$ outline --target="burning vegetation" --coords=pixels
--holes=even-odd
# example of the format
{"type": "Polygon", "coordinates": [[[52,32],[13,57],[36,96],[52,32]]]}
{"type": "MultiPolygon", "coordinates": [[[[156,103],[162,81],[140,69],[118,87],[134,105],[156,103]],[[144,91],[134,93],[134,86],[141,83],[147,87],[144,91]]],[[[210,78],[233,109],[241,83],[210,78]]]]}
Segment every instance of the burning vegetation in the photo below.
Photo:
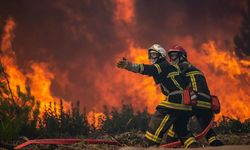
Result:
{"type": "MultiPolygon", "coordinates": [[[[87,87],[91,82],[91,88],[84,87],[84,90],[74,90],[78,93],[83,93],[87,95],[78,101],[57,96],[52,91],[52,84],[57,83],[60,88],[67,93],[67,88],[75,88],[70,82],[69,72],[61,72],[55,69],[51,69],[54,65],[49,62],[37,61],[30,61],[25,69],[18,65],[18,60],[13,43],[15,39],[15,30],[18,26],[14,18],[9,17],[4,24],[2,31],[0,46],[1,46],[0,86],[0,131],[1,139],[11,139],[23,135],[30,137],[52,137],[99,136],[99,134],[114,134],[137,130],[145,131],[150,114],[154,112],[155,108],[164,97],[154,83],[153,79],[143,77],[127,72],[123,72],[115,68],[114,61],[115,61],[125,56],[131,60],[140,63],[148,63],[147,49],[141,46],[136,41],[136,37],[126,31],[136,32],[137,18],[140,13],[136,11],[135,5],[136,1],[128,1],[116,0],[112,10],[114,14],[111,21],[113,26],[117,33],[117,39],[122,39],[127,46],[123,47],[124,50],[117,52],[111,56],[113,62],[105,62],[101,68],[100,64],[94,56],[90,56],[85,63],[80,60],[75,60],[68,68],[79,68],[77,62],[86,64],[84,71],[79,73],[84,75],[87,87]],[[93,67],[99,70],[94,72],[93,67]]],[[[239,33],[235,37],[233,46],[225,46],[220,39],[210,39],[198,45],[192,35],[184,36],[174,36],[171,42],[182,41],[180,42],[188,51],[188,58],[194,65],[199,67],[204,72],[212,94],[217,95],[221,102],[221,113],[216,116],[217,122],[217,131],[224,134],[233,133],[250,133],[250,128],[249,121],[250,115],[249,98],[250,77],[249,38],[249,12],[243,14],[243,22],[239,33]],[[231,47],[235,47],[234,51],[231,47]]],[[[87,36],[85,40],[92,43],[95,38],[95,34],[86,31],[86,27],[78,28],[66,28],[71,31],[76,41],[79,39],[77,32],[83,32],[87,36]]],[[[64,3],[57,3],[56,6],[63,10],[67,15],[71,16],[71,9],[66,9],[64,3]]],[[[70,18],[68,23],[71,25],[71,21],[75,19],[80,23],[85,22],[77,15],[70,18]]],[[[182,13],[174,22],[178,25],[178,19],[183,17],[182,13]]],[[[108,49],[113,47],[109,45],[104,48],[108,49]]],[[[104,4],[105,7],[110,4],[104,4]]]]}

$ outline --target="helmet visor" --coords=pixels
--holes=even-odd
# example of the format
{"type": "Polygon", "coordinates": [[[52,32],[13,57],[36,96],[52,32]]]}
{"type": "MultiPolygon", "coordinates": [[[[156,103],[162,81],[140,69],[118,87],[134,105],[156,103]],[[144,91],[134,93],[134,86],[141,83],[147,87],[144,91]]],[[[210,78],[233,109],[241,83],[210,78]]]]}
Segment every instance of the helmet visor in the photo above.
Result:
{"type": "Polygon", "coordinates": [[[178,52],[171,52],[169,55],[170,62],[171,61],[175,61],[179,56],[178,52]]]}
{"type": "Polygon", "coordinates": [[[157,51],[153,50],[149,50],[148,53],[148,58],[151,59],[155,59],[159,58],[160,55],[157,51]]]}
{"type": "Polygon", "coordinates": [[[154,50],[149,50],[148,53],[148,58],[152,64],[156,63],[159,59],[160,57],[160,53],[154,50]]]}

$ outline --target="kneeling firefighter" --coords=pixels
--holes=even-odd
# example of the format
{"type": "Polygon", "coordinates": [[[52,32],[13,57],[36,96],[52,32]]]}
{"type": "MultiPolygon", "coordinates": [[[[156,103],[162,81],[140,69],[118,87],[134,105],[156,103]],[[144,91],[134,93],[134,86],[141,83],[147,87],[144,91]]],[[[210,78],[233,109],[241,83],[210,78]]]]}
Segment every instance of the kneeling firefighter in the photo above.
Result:
{"type": "Polygon", "coordinates": [[[192,107],[183,104],[182,96],[182,92],[186,84],[182,80],[181,74],[175,66],[169,64],[166,60],[166,52],[164,48],[157,44],[153,44],[148,50],[148,57],[152,64],[148,65],[149,64],[137,64],[129,61],[124,58],[118,62],[117,66],[120,68],[125,69],[132,72],[150,76],[154,79],[155,83],[160,86],[163,94],[166,95],[166,99],[161,102],[156,108],[156,111],[152,117],[148,125],[148,130],[146,131],[145,138],[148,144],[145,146],[150,146],[157,145],[157,146],[161,143],[163,135],[169,129],[172,124],[175,124],[176,132],[181,141],[185,148],[192,147],[198,147],[199,143],[195,139],[191,133],[187,129],[187,124],[191,114],[192,107]]]}
{"type": "MultiPolygon", "coordinates": [[[[192,111],[194,116],[195,115],[202,129],[205,129],[206,127],[210,122],[214,115],[214,111],[215,112],[219,110],[213,111],[212,109],[212,98],[213,98],[210,94],[210,93],[204,74],[198,69],[189,62],[188,63],[186,50],[180,46],[177,45],[172,48],[168,50],[168,56],[171,64],[174,65],[178,65],[182,73],[186,78],[189,87],[191,104],[193,101],[193,106],[192,111]]],[[[213,130],[214,129],[210,129],[206,135],[206,138],[210,146],[221,146],[224,144],[219,140],[217,139],[216,134],[213,130]]],[[[172,137],[174,136],[173,131],[170,130],[168,133],[168,136],[172,137]]],[[[218,99],[217,99],[213,102],[218,103],[218,99]]]]}

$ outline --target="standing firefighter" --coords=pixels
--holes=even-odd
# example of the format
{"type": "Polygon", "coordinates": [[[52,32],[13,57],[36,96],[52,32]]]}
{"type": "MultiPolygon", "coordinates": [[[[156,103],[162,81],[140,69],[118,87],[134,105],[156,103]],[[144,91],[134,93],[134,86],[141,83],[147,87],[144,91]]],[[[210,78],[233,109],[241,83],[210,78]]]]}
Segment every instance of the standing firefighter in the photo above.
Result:
{"type": "Polygon", "coordinates": [[[195,147],[199,146],[199,145],[192,135],[187,129],[187,125],[189,118],[191,114],[192,107],[183,104],[182,95],[184,87],[186,84],[182,79],[181,75],[178,69],[172,65],[168,64],[166,60],[166,52],[164,48],[157,44],[153,44],[148,50],[148,55],[150,60],[152,64],[150,65],[133,63],[123,58],[123,60],[119,61],[117,65],[120,68],[137,73],[153,77],[156,84],[160,85],[163,94],[166,95],[166,99],[159,104],[156,108],[156,111],[149,122],[148,129],[145,135],[145,139],[148,144],[147,146],[159,145],[161,143],[163,135],[169,129],[172,124],[175,124],[175,130],[178,136],[184,145],[185,148],[191,147],[195,147]]]}
{"type": "MultiPolygon", "coordinates": [[[[191,97],[191,101],[195,101],[195,105],[193,107],[193,114],[196,116],[199,123],[202,129],[205,129],[211,120],[213,118],[214,114],[212,110],[212,99],[204,74],[198,69],[187,61],[187,54],[185,50],[185,49],[180,46],[177,45],[170,49],[169,48],[168,54],[170,61],[171,65],[178,65],[183,75],[186,76],[187,81],[189,85],[191,92],[190,93],[191,97]]],[[[206,138],[210,146],[220,146],[224,144],[221,141],[216,138],[216,133],[212,130],[214,129],[210,129],[206,135],[206,138]]]]}

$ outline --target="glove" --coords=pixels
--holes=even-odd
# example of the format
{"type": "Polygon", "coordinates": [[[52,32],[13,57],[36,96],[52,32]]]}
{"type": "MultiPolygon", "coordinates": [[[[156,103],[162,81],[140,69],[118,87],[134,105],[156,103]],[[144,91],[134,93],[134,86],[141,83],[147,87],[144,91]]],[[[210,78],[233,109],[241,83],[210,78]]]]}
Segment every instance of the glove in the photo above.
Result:
{"type": "Polygon", "coordinates": [[[124,56],[122,60],[121,60],[117,63],[117,67],[123,69],[129,69],[132,65],[132,63],[128,61],[124,56]]]}

